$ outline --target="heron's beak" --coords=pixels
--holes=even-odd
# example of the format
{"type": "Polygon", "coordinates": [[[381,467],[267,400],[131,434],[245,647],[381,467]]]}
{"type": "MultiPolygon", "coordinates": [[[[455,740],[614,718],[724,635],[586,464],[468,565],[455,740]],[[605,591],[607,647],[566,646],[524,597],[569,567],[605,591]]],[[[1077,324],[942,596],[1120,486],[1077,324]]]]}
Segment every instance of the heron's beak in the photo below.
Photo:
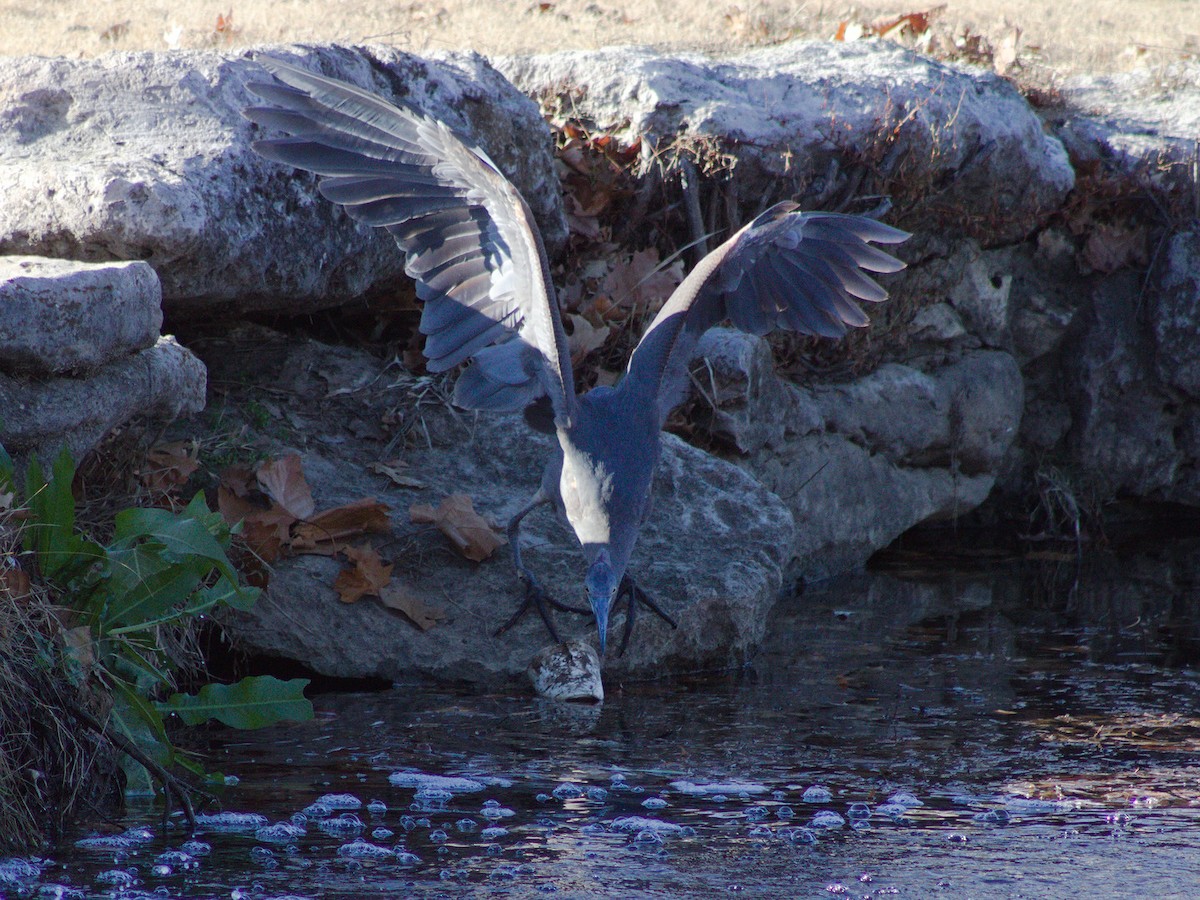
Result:
{"type": "Polygon", "coordinates": [[[602,658],[605,654],[607,631],[609,614],[620,582],[612,568],[607,552],[603,552],[589,568],[585,581],[588,597],[597,625],[599,637],[599,651],[602,658]]]}

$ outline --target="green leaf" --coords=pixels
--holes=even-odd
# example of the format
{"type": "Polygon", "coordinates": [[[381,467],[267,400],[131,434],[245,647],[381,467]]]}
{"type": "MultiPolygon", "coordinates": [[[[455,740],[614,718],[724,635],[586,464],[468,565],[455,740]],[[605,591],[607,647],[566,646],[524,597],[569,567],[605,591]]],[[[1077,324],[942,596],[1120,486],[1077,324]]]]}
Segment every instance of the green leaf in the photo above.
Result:
{"type": "Polygon", "coordinates": [[[175,712],[188,725],[198,725],[212,718],[237,729],[252,729],[264,727],[282,721],[305,721],[313,717],[312,703],[302,695],[309,679],[280,680],[270,676],[249,676],[232,685],[207,684],[196,695],[176,693],[157,706],[162,712],[175,712]]]}

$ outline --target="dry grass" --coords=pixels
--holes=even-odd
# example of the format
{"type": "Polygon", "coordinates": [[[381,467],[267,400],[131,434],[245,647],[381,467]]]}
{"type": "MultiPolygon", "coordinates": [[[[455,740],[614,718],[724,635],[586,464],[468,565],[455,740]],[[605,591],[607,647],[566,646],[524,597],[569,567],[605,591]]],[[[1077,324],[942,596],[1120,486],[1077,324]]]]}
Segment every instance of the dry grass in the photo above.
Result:
{"type": "MultiPolygon", "coordinates": [[[[882,0],[797,3],[793,0],[729,0],[699,7],[670,0],[343,0],[334,3],[303,0],[179,4],[173,0],[116,0],[100,3],[77,0],[0,0],[0,55],[94,56],[112,50],[218,47],[233,48],[264,42],[301,41],[380,42],[418,53],[450,49],[474,49],[486,55],[556,51],[631,43],[722,52],[799,37],[831,37],[842,21],[866,23],[940,5],[882,0]]],[[[993,41],[1020,28],[1019,57],[1027,73],[1040,82],[1039,73],[1115,72],[1143,64],[1160,64],[1200,53],[1200,4],[1191,0],[1079,0],[948,0],[937,17],[938,27],[952,34],[973,33],[993,41]]]]}

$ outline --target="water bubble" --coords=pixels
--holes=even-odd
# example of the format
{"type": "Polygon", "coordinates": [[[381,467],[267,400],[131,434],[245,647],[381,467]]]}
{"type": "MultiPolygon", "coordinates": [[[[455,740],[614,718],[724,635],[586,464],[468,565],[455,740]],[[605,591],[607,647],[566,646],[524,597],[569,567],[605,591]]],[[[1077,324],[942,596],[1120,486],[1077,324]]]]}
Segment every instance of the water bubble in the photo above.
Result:
{"type": "Polygon", "coordinates": [[[269,824],[268,820],[265,816],[255,813],[224,812],[213,814],[198,814],[195,818],[197,827],[203,830],[218,832],[231,832],[254,831],[269,824]]]}
{"type": "Polygon", "coordinates": [[[126,870],[118,869],[114,869],[101,872],[96,875],[94,879],[95,883],[102,885],[111,886],[120,888],[132,886],[136,880],[135,875],[126,870]]]}
{"type": "Polygon", "coordinates": [[[304,809],[301,814],[307,818],[312,819],[321,819],[328,818],[333,812],[332,808],[325,804],[318,801],[311,804],[304,809]]]}
{"type": "Polygon", "coordinates": [[[496,856],[503,853],[503,848],[500,844],[492,843],[485,848],[485,853],[489,856],[496,856]]]}
{"type": "Polygon", "coordinates": [[[815,844],[817,840],[816,834],[808,828],[802,827],[784,829],[780,834],[793,843],[802,845],[815,844]]]}
{"type": "Polygon", "coordinates": [[[643,793],[646,789],[642,786],[638,785],[630,788],[630,792],[635,794],[639,794],[643,793]]]}
{"type": "Polygon", "coordinates": [[[974,821],[986,824],[994,824],[1001,825],[1009,823],[1011,817],[1008,811],[1003,809],[992,809],[977,814],[973,817],[974,821]]]}
{"type": "Polygon", "coordinates": [[[845,826],[845,820],[841,815],[834,811],[830,810],[821,810],[815,814],[810,822],[810,827],[814,828],[831,829],[841,828],[845,826]]]}
{"type": "Polygon", "coordinates": [[[603,802],[607,800],[608,792],[606,789],[599,787],[589,787],[586,792],[587,799],[594,802],[603,802]]]}
{"type": "Polygon", "coordinates": [[[273,851],[266,847],[260,846],[251,847],[250,854],[251,860],[260,865],[273,866],[278,864],[275,858],[273,851]]]}
{"type": "Polygon", "coordinates": [[[199,867],[199,863],[194,856],[187,852],[182,850],[170,850],[160,853],[155,859],[155,863],[170,866],[174,868],[187,870],[194,869],[199,867]]]}
{"type": "Polygon", "coordinates": [[[356,840],[340,845],[337,850],[338,856],[346,858],[363,859],[379,859],[390,858],[394,855],[392,851],[384,847],[362,840],[356,840]]]}
{"type": "Polygon", "coordinates": [[[723,794],[718,793],[710,796],[710,800],[717,803],[723,803],[727,802],[727,796],[723,794]]]}
{"type": "Polygon", "coordinates": [[[400,826],[406,831],[411,831],[417,824],[415,818],[407,814],[401,816],[399,820],[400,826]]]}
{"type": "Polygon", "coordinates": [[[865,820],[870,818],[871,814],[871,808],[865,803],[858,802],[851,804],[847,811],[847,817],[852,820],[865,820]]]}
{"type": "Polygon", "coordinates": [[[968,837],[964,834],[955,832],[948,835],[948,840],[953,843],[959,843],[966,844],[968,841],[968,837]]]}
{"type": "Polygon", "coordinates": [[[415,866],[421,863],[420,857],[408,851],[401,845],[397,845],[393,852],[399,865],[404,866],[415,866]]]}
{"type": "Polygon", "coordinates": [[[151,867],[150,874],[155,877],[170,877],[174,872],[172,866],[156,863],[151,867]]]}
{"type": "Polygon", "coordinates": [[[667,801],[659,797],[650,797],[642,801],[641,806],[647,809],[654,809],[654,810],[666,808],[668,805],[667,801]]]}
{"type": "Polygon", "coordinates": [[[441,829],[438,829],[430,832],[428,836],[430,841],[436,843],[442,843],[448,840],[448,836],[447,832],[441,829]]]}
{"type": "Polygon", "coordinates": [[[803,793],[802,800],[807,803],[829,803],[832,799],[832,795],[827,787],[820,785],[814,785],[807,788],[803,793]]]}
{"type": "Polygon", "coordinates": [[[611,824],[612,830],[628,833],[635,833],[643,831],[651,831],[666,835],[678,835],[682,830],[680,825],[640,816],[626,816],[615,819],[611,824]]]}
{"type": "Polygon", "coordinates": [[[324,819],[318,823],[318,827],[321,831],[334,837],[353,837],[361,833],[366,828],[358,816],[353,813],[344,813],[336,818],[324,819]]]}
{"type": "Polygon", "coordinates": [[[199,856],[208,856],[212,851],[211,845],[205,842],[196,840],[190,840],[183,843],[181,847],[182,850],[194,857],[199,856]]]}
{"type": "Polygon", "coordinates": [[[141,827],[133,827],[128,829],[124,832],[124,836],[131,841],[138,843],[148,842],[154,839],[155,835],[153,831],[147,828],[141,827]]]}
{"type": "Polygon", "coordinates": [[[500,826],[492,826],[485,829],[481,833],[481,837],[486,840],[494,841],[509,834],[508,829],[500,826]]]}
{"type": "Polygon", "coordinates": [[[909,792],[897,792],[888,798],[888,803],[909,808],[921,807],[925,805],[916,796],[909,792]]]}
{"type": "Polygon", "coordinates": [[[276,843],[285,844],[293,841],[305,835],[307,830],[289,822],[280,822],[273,825],[263,827],[256,830],[255,835],[256,840],[266,843],[276,843]]]}
{"type": "Polygon", "coordinates": [[[335,793],[321,796],[315,802],[323,805],[332,810],[355,810],[362,807],[362,801],[357,797],[351,794],[345,793],[335,793]]]}
{"type": "Polygon", "coordinates": [[[904,816],[908,811],[908,807],[902,805],[890,803],[886,803],[880,805],[875,808],[874,812],[891,818],[897,820],[904,816]]]}
{"type": "Polygon", "coordinates": [[[706,782],[696,783],[688,781],[675,781],[670,783],[669,787],[678,792],[691,795],[732,794],[743,794],[747,795],[768,793],[769,789],[766,785],[750,782],[706,782]]]}
{"type": "Polygon", "coordinates": [[[576,798],[582,795],[582,790],[579,786],[569,782],[563,782],[552,791],[552,795],[557,799],[562,800],[576,798]]]}
{"type": "MultiPolygon", "coordinates": [[[[5,858],[0,861],[0,885],[7,886],[17,886],[22,882],[39,878],[41,874],[41,868],[33,862],[19,858],[5,858]]],[[[77,841],[76,846],[80,846],[77,841]]]]}
{"type": "Polygon", "coordinates": [[[410,787],[420,789],[426,789],[445,790],[454,793],[466,793],[484,790],[484,784],[480,781],[473,779],[460,777],[429,774],[418,772],[396,772],[388,776],[389,782],[395,787],[410,787]]]}
{"type": "Polygon", "coordinates": [[[753,821],[760,821],[768,817],[768,813],[767,809],[761,806],[750,806],[745,811],[745,815],[748,820],[753,821]]]}
{"type": "Polygon", "coordinates": [[[394,832],[390,829],[385,827],[376,827],[371,833],[372,838],[379,841],[386,840],[394,836],[394,832]]]}
{"type": "Polygon", "coordinates": [[[478,830],[478,823],[474,820],[470,818],[463,818],[456,821],[455,826],[458,831],[463,833],[472,832],[478,830]]]}
{"type": "Polygon", "coordinates": [[[769,826],[761,824],[751,827],[748,833],[749,837],[754,838],[769,838],[773,836],[773,832],[769,826]]]}
{"type": "Polygon", "coordinates": [[[549,794],[542,792],[535,795],[535,801],[539,803],[545,803],[553,799],[549,794]]]}
{"type": "Polygon", "coordinates": [[[483,817],[490,820],[496,820],[511,817],[515,815],[514,810],[499,805],[490,807],[486,805],[479,811],[483,817]]]}
{"type": "Polygon", "coordinates": [[[372,799],[367,805],[367,809],[370,815],[375,816],[380,816],[386,814],[387,810],[387,806],[384,802],[377,799],[372,799]]]}
{"type": "Polygon", "coordinates": [[[590,823],[584,826],[579,830],[583,834],[604,834],[608,833],[607,830],[602,823],[590,823]]]}
{"type": "Polygon", "coordinates": [[[621,772],[616,772],[610,775],[610,780],[614,786],[618,783],[623,783],[627,781],[627,776],[621,772]]]}
{"type": "Polygon", "coordinates": [[[237,786],[240,782],[239,776],[233,775],[228,775],[223,777],[223,784],[226,786],[237,786]]]}
{"type": "Polygon", "coordinates": [[[634,841],[640,844],[659,844],[663,843],[663,835],[657,830],[648,828],[637,832],[634,837],[634,841]]]}
{"type": "Polygon", "coordinates": [[[500,880],[508,880],[515,879],[517,873],[514,867],[508,866],[498,866],[489,873],[489,878],[500,880]]]}
{"type": "Polygon", "coordinates": [[[83,891],[64,885],[56,883],[46,883],[38,886],[35,896],[38,900],[84,900],[85,896],[83,891]]]}
{"type": "Polygon", "coordinates": [[[783,805],[776,809],[775,813],[778,818],[783,819],[790,819],[795,816],[795,812],[791,806],[783,805]]]}
{"type": "Polygon", "coordinates": [[[423,788],[416,791],[412,808],[416,809],[423,808],[437,808],[444,807],[447,802],[453,799],[454,794],[446,790],[431,788],[423,788]]]}

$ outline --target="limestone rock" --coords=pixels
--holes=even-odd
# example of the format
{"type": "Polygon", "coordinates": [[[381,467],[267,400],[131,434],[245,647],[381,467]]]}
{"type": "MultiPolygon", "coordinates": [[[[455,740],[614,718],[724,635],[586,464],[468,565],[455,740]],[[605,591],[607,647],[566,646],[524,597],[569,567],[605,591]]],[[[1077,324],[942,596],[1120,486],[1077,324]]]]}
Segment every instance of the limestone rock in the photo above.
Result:
{"type": "Polygon", "coordinates": [[[600,660],[596,650],[592,645],[583,641],[573,641],[547,647],[537,653],[529,665],[528,673],[536,693],[551,700],[572,701],[602,701],[604,697],[600,660]]]}
{"type": "Polygon", "coordinates": [[[155,271],[145,262],[87,263],[28,256],[0,257],[0,372],[43,376],[91,370],[119,358],[154,345],[162,325],[161,292],[155,271]]]}
{"type": "MultiPolygon", "coordinates": [[[[166,312],[194,314],[236,304],[244,312],[271,310],[298,313],[334,306],[388,285],[401,275],[403,258],[386,232],[355,223],[317,193],[315,178],[262,159],[248,146],[257,133],[239,111],[258,99],[246,92],[245,83],[268,78],[262,68],[241,54],[193,51],[164,53],[114,53],[90,60],[34,57],[0,59],[0,251],[87,260],[146,260],[160,276],[166,312]]],[[[384,97],[404,98],[478,140],[527,198],[551,247],[566,236],[548,131],[537,110],[477,54],[451,54],[425,59],[383,47],[362,48],[277,46],[260,50],[356,84],[384,97]]]]}
{"type": "Polygon", "coordinates": [[[992,74],[940,63],[886,42],[797,41],[721,59],[627,47],[499,59],[495,64],[523,91],[629,143],[641,137],[648,166],[653,153],[688,152],[702,169],[718,175],[726,195],[743,199],[746,216],[776,200],[797,196],[802,206],[818,209],[842,193],[906,193],[918,221],[997,244],[1023,237],[1058,207],[1074,183],[1074,174],[1060,141],[1044,132],[1043,123],[1010,83],[992,74]],[[855,177],[853,160],[875,160],[855,177]]]}
{"type": "Polygon", "coordinates": [[[888,364],[852,383],[801,388],[782,381],[774,373],[770,355],[763,340],[728,329],[713,329],[698,342],[697,356],[706,359],[716,388],[717,409],[711,424],[715,434],[746,454],[737,461],[787,504],[797,523],[793,570],[806,578],[823,578],[861,565],[872,554],[915,525],[965,514],[985,500],[1019,429],[1023,399],[1021,375],[1011,355],[1000,351],[968,351],[955,361],[928,372],[898,364],[888,364]]]}
{"type": "Polygon", "coordinates": [[[60,377],[43,379],[26,379],[0,374],[0,408],[4,415],[0,427],[0,442],[14,455],[36,453],[44,459],[52,458],[64,444],[77,456],[91,447],[112,429],[136,416],[169,419],[182,414],[202,411],[205,402],[206,370],[200,361],[171,337],[165,335],[149,348],[106,364],[83,378],[60,377]]]}
{"type": "MultiPolygon", "coordinates": [[[[519,606],[523,593],[506,546],[480,564],[459,557],[436,528],[412,525],[407,512],[413,503],[437,504],[450,493],[467,493],[481,515],[504,524],[536,491],[555,439],[530,432],[520,416],[466,416],[426,407],[421,412],[422,442],[405,453],[406,473],[424,485],[413,489],[389,487],[367,468],[373,444],[342,434],[340,444],[310,445],[303,454],[304,471],[320,508],[373,496],[391,505],[393,534],[381,552],[396,565],[391,576],[424,603],[439,610],[444,619],[424,632],[371,598],[343,604],[331,586],[342,564],[328,557],[304,556],[275,563],[269,588],[250,614],[232,614],[227,627],[251,649],[296,659],[327,675],[394,678],[419,674],[442,679],[486,682],[521,676],[549,636],[535,611],[498,638],[492,634],[519,606]]],[[[604,676],[660,674],[705,665],[740,664],[762,637],[766,614],[779,593],[793,537],[792,517],[782,503],[746,472],[666,434],[654,488],[654,510],[642,530],[629,571],[679,624],[676,631],[644,609],[639,612],[635,634],[624,657],[616,655],[625,621],[624,604],[612,615],[604,676]]],[[[585,566],[575,536],[545,506],[523,520],[524,561],[551,596],[582,606],[585,566]]],[[[592,616],[553,614],[563,639],[597,641],[592,616]]],[[[373,391],[339,395],[338,403],[352,404],[376,402],[373,391]]],[[[307,402],[297,405],[297,415],[329,416],[307,402]]],[[[280,373],[263,369],[264,383],[276,383],[280,373]]],[[[295,418],[300,433],[309,433],[305,420],[295,418]]]]}

